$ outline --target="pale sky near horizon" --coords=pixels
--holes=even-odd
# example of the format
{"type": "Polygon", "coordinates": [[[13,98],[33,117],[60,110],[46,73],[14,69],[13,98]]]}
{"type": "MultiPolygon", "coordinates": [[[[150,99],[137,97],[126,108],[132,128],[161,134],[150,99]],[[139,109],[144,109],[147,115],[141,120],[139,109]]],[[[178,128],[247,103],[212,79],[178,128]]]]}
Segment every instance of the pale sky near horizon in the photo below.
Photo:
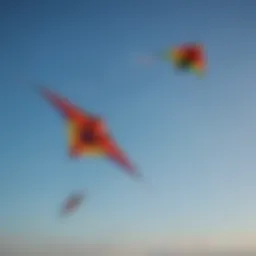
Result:
{"type": "Polygon", "coordinates": [[[0,153],[0,198],[2,205],[0,213],[0,231],[3,235],[12,233],[49,236],[76,237],[90,243],[100,242],[104,243],[166,241],[172,237],[217,237],[221,233],[228,240],[230,236],[241,233],[256,237],[255,205],[256,153],[256,105],[255,101],[256,89],[255,55],[256,35],[255,1],[216,1],[212,2],[198,1],[103,1],[0,1],[0,29],[1,33],[0,54],[1,75],[0,80],[0,112],[1,116],[0,153]],[[107,120],[109,127],[130,158],[153,184],[154,190],[150,193],[140,184],[133,181],[116,166],[104,159],[82,159],[74,162],[68,158],[65,124],[57,112],[30,88],[29,82],[42,83],[89,111],[100,114],[107,120]],[[192,41],[201,42],[205,46],[209,64],[207,74],[202,80],[191,74],[176,73],[168,63],[157,62],[148,67],[137,65],[135,56],[149,54],[173,45],[192,41]],[[88,199],[78,212],[66,221],[57,218],[58,207],[71,191],[84,188],[88,189],[88,199]]]}

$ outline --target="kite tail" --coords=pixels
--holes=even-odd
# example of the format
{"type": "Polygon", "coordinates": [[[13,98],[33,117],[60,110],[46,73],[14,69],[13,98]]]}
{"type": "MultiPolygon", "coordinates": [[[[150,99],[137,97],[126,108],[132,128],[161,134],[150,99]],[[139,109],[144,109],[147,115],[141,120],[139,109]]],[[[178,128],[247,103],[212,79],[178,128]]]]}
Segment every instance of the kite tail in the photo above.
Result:
{"type": "Polygon", "coordinates": [[[141,56],[137,58],[137,62],[140,64],[147,66],[152,65],[158,58],[157,56],[153,55],[148,55],[144,56],[141,56]]]}
{"type": "Polygon", "coordinates": [[[151,192],[154,190],[153,186],[150,180],[146,178],[145,177],[142,173],[135,169],[133,169],[133,173],[129,173],[131,174],[131,177],[134,181],[142,183],[147,189],[148,190],[151,192]]]}
{"type": "Polygon", "coordinates": [[[148,65],[152,65],[153,64],[157,61],[161,60],[170,61],[170,59],[171,57],[169,52],[167,51],[160,51],[154,54],[143,56],[142,56],[138,59],[140,64],[148,65]]]}
{"type": "Polygon", "coordinates": [[[146,178],[141,172],[136,172],[133,176],[134,180],[139,182],[143,184],[143,186],[147,191],[147,192],[151,193],[155,193],[155,188],[152,183],[150,179],[146,178]]]}
{"type": "Polygon", "coordinates": [[[153,193],[155,196],[156,190],[152,183],[149,179],[143,179],[142,181],[144,186],[143,187],[145,188],[146,192],[152,195],[153,193]]]}

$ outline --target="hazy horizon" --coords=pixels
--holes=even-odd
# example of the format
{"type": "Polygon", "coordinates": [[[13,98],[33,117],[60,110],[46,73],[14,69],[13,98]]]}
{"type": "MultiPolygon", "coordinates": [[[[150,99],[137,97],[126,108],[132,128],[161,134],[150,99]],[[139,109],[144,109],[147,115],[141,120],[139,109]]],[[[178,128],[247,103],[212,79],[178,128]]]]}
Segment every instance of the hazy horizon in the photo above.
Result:
{"type": "Polygon", "coordinates": [[[5,255],[17,255],[31,255],[29,254],[36,255],[42,253],[45,255],[55,255],[59,253],[70,255],[70,254],[79,255],[93,255],[97,256],[104,255],[112,255],[110,256],[118,255],[155,256],[194,256],[248,256],[255,255],[256,250],[251,248],[239,248],[235,249],[233,248],[193,247],[193,246],[185,248],[181,246],[172,247],[159,247],[155,246],[147,247],[140,245],[135,246],[133,245],[107,244],[102,243],[90,244],[79,242],[74,239],[53,238],[39,237],[32,239],[25,239],[18,236],[14,237],[0,236],[0,252],[5,253],[5,255]]]}

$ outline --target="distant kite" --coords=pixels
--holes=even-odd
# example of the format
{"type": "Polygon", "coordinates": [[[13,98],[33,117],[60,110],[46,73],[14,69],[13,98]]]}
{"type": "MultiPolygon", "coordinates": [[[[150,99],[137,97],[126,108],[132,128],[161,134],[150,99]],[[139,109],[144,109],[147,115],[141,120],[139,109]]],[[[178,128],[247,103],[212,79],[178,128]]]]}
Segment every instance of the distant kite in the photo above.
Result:
{"type": "Polygon", "coordinates": [[[172,61],[175,67],[181,70],[189,70],[193,71],[199,75],[201,75],[205,72],[206,64],[204,50],[202,45],[198,44],[185,44],[174,48],[168,53],[166,57],[172,61]]]}
{"type": "Polygon", "coordinates": [[[191,71],[192,71],[199,75],[203,75],[205,71],[206,67],[206,58],[204,50],[204,48],[201,44],[193,43],[188,43],[186,44],[185,44],[170,48],[170,49],[163,52],[150,57],[151,56],[145,57],[140,59],[140,62],[145,64],[149,64],[156,60],[165,60],[172,63],[178,70],[191,71]]]}
{"type": "Polygon", "coordinates": [[[75,212],[80,207],[83,202],[85,197],[85,193],[84,192],[80,192],[78,193],[74,193],[70,195],[69,196],[65,201],[61,209],[61,214],[62,216],[66,216],[67,215],[75,212]]]}
{"type": "Polygon", "coordinates": [[[122,167],[128,173],[134,177],[141,177],[140,173],[136,169],[131,163],[128,159],[123,151],[121,150],[108,131],[105,122],[101,118],[88,113],[79,108],[71,103],[66,99],[64,99],[56,94],[45,88],[40,89],[41,94],[59,110],[67,121],[68,126],[69,144],[69,155],[73,158],[84,156],[105,156],[112,160],[122,167]]]}

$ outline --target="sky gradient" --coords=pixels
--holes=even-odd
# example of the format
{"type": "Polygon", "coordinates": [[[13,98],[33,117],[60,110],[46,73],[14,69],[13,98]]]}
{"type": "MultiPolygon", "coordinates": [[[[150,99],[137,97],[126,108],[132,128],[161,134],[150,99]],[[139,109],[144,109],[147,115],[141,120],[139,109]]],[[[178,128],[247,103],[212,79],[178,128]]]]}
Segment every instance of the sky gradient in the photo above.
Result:
{"type": "Polygon", "coordinates": [[[203,239],[205,246],[209,243],[229,244],[230,247],[245,244],[256,239],[256,208],[255,203],[256,153],[256,105],[255,101],[256,89],[255,55],[256,35],[255,1],[215,1],[211,3],[202,1],[44,1],[1,1],[0,18],[1,43],[0,48],[0,112],[1,116],[0,151],[0,200],[2,204],[0,215],[0,233],[11,234],[69,237],[88,243],[115,243],[168,245],[177,240],[203,239]],[[140,184],[133,181],[110,162],[104,159],[83,159],[76,161],[68,159],[65,124],[57,112],[29,87],[33,83],[41,83],[70,99],[74,103],[89,111],[102,115],[107,121],[110,129],[130,158],[153,184],[154,190],[150,193],[140,184]],[[192,41],[200,42],[205,45],[209,64],[207,74],[202,80],[191,74],[176,73],[168,63],[162,62],[146,67],[136,63],[136,56],[150,54],[176,44],[192,41]],[[58,207],[71,191],[83,188],[88,189],[88,200],[75,215],[66,220],[57,219],[58,207]]]}

